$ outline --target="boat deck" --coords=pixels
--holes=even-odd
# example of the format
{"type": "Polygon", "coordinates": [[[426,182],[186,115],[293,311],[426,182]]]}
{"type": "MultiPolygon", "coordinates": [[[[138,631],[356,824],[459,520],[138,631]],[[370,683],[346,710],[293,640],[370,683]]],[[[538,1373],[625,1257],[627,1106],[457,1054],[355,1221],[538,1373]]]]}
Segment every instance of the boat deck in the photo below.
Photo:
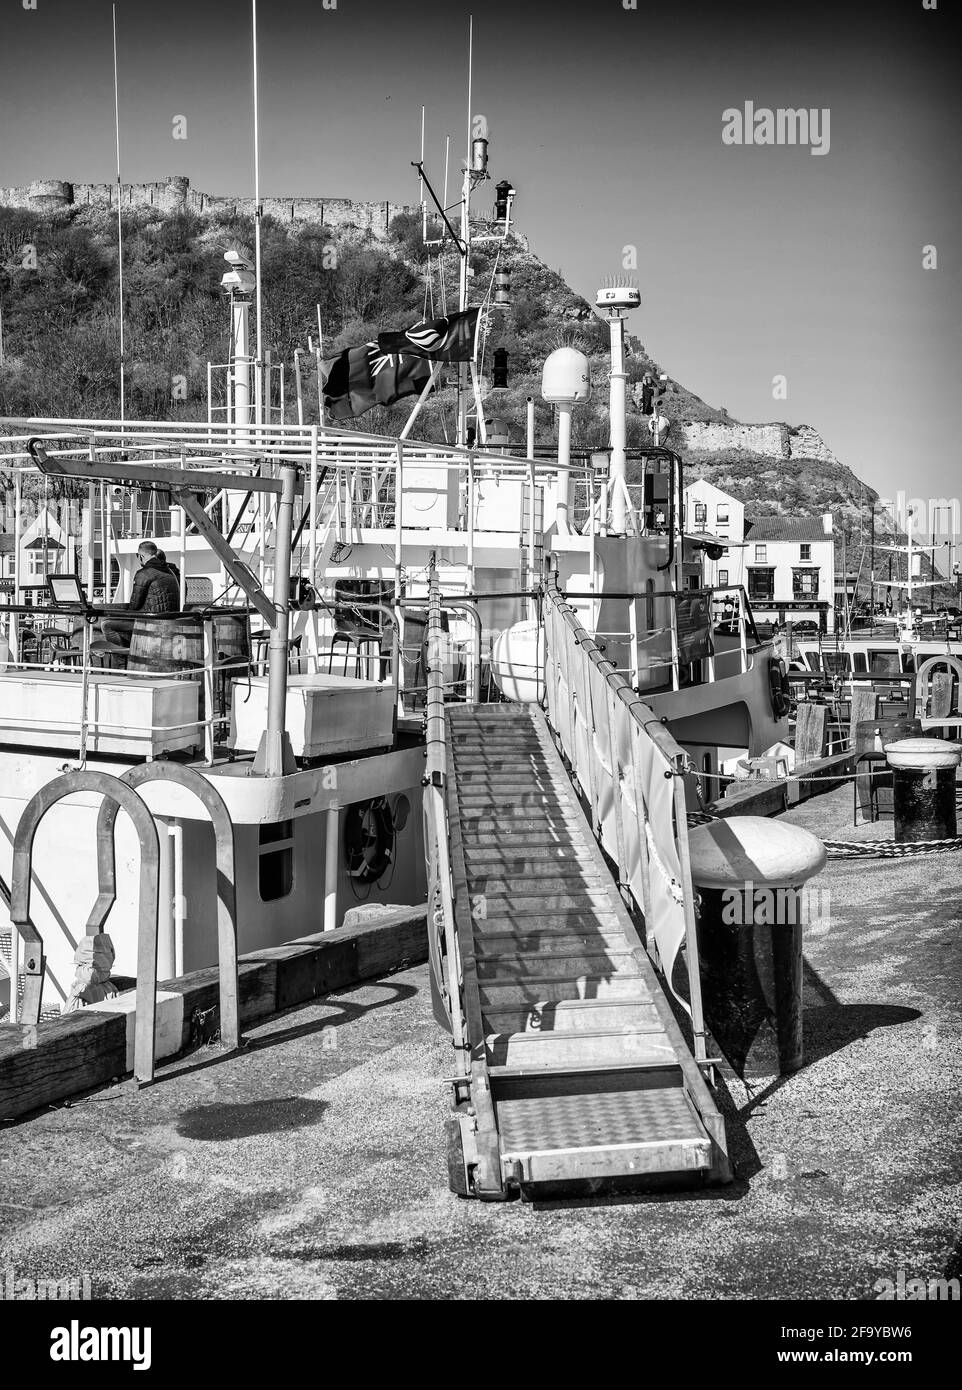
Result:
{"type": "MultiPolygon", "coordinates": [[[[206,1298],[543,1298],[877,1298],[876,1280],[962,1276],[958,1229],[962,1192],[959,935],[962,915],[962,852],[894,861],[830,860],[818,881],[831,917],[805,928],[805,1068],[749,1093],[730,1077],[720,1093],[736,1172],[733,1184],[693,1191],[527,1204],[466,1202],[448,1192],[444,1135],[451,1045],[433,1021],[426,965],[325,998],[250,1028],[250,1051],[226,1060],[203,1049],[159,1070],[159,1084],[139,1092],[128,1082],[0,1130],[0,1268],[39,1278],[91,1275],[94,1296],[206,1298]]],[[[850,837],[852,792],[846,787],[793,809],[788,818],[832,838],[850,837]]]]}

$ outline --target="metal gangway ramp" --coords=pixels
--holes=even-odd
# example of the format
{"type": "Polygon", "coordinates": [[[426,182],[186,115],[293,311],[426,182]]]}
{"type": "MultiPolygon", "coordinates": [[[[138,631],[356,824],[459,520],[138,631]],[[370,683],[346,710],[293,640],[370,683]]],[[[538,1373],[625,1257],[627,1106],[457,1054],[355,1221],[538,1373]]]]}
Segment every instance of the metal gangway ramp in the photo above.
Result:
{"type": "Polygon", "coordinates": [[[425,802],[434,909],[431,938],[437,1001],[451,1027],[460,1070],[454,1078],[455,1110],[448,1123],[449,1176],[453,1191],[490,1199],[562,1185],[599,1187],[605,1183],[726,1180],[730,1177],[722,1118],[663,991],[659,978],[585,813],[546,716],[536,705],[444,704],[435,684],[428,712],[429,766],[425,802]]]}

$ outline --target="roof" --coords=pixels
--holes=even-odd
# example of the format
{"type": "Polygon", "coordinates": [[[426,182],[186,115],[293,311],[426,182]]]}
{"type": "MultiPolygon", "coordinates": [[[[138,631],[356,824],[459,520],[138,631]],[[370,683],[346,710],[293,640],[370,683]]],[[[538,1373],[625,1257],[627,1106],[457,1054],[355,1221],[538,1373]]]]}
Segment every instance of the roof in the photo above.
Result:
{"type": "Polygon", "coordinates": [[[759,541],[824,541],[832,538],[832,532],[825,533],[821,517],[765,517],[750,521],[746,520],[744,535],[746,540],[759,541]]]}

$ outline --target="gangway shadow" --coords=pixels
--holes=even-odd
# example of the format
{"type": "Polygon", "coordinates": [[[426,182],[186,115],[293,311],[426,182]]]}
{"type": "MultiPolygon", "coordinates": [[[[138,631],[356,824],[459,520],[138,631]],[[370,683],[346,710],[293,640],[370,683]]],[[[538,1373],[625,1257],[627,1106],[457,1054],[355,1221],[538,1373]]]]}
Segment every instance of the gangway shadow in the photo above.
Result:
{"type": "Polygon", "coordinates": [[[417,996],[421,991],[413,985],[376,980],[363,981],[335,992],[339,996],[343,993],[363,988],[380,988],[390,991],[390,996],[365,1005],[342,1002],[339,997],[334,1003],[331,995],[322,995],[292,1005],[287,1009],[251,1021],[249,1027],[256,1028],[315,1005],[328,1005],[334,1012],[306,1023],[272,1032],[262,1037],[246,1038],[242,1047],[229,1052],[212,1051],[201,1059],[182,1066],[187,1058],[209,1047],[216,1035],[195,1042],[175,1057],[155,1077],[155,1084],[159,1085],[205,1071],[241,1056],[269,1050],[284,1043],[342,1028],[375,1011],[417,996]]]}
{"type": "Polygon", "coordinates": [[[804,1060],[799,1072],[773,1077],[754,1088],[751,1079],[739,1077],[738,1081],[749,1094],[749,1099],[741,1104],[735,1103],[735,1115],[740,1124],[747,1120],[778,1091],[792,1083],[796,1076],[804,1075],[809,1067],[869,1036],[877,1029],[914,1022],[922,1016],[921,1011],[912,1007],[880,1003],[843,1004],[807,958],[803,958],[803,1018],[804,1060]]]}

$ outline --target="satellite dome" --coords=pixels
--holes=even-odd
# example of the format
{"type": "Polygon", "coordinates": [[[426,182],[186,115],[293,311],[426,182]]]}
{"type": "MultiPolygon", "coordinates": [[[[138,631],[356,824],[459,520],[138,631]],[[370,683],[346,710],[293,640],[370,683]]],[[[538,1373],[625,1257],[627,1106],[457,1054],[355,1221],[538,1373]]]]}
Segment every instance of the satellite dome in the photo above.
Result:
{"type": "Polygon", "coordinates": [[[551,353],[544,363],[542,379],[542,398],[548,403],[573,405],[588,401],[590,394],[590,371],[587,356],[571,347],[562,347],[551,353]]]}

